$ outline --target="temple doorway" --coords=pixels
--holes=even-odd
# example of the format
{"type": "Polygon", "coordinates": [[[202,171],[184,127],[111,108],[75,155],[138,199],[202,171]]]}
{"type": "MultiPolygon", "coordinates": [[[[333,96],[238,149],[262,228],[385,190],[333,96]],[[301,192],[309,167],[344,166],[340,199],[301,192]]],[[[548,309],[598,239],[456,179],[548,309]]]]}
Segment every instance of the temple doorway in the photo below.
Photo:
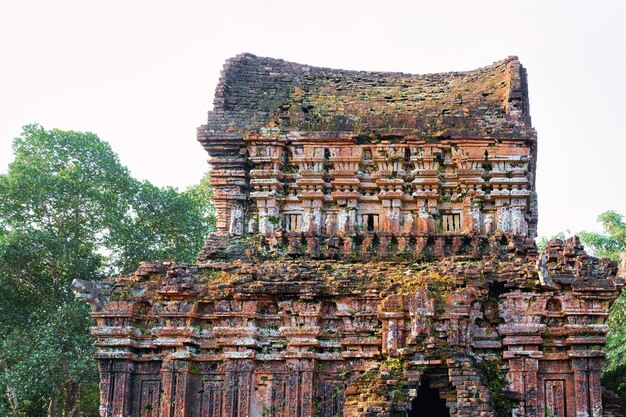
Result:
{"type": "Polygon", "coordinates": [[[446,405],[446,401],[440,397],[440,392],[438,388],[433,388],[430,383],[429,378],[425,378],[417,392],[417,395],[411,403],[411,408],[407,413],[407,417],[450,417],[449,411],[446,405]]]}

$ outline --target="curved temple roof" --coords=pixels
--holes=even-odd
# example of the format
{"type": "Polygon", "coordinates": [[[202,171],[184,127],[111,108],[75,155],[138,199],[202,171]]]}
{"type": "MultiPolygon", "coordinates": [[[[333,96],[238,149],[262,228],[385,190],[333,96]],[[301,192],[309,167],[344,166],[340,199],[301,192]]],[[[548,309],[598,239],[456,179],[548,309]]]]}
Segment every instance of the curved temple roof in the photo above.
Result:
{"type": "Polygon", "coordinates": [[[436,141],[449,138],[485,138],[533,140],[535,135],[531,125],[529,111],[526,72],[516,57],[511,57],[482,68],[470,71],[417,75],[399,73],[351,71],[315,67],[247,54],[242,54],[229,59],[226,63],[216,92],[213,111],[209,113],[208,135],[228,132],[231,138],[270,131],[284,133],[297,131],[299,135],[311,138],[337,138],[341,136],[396,136],[436,141]]]}

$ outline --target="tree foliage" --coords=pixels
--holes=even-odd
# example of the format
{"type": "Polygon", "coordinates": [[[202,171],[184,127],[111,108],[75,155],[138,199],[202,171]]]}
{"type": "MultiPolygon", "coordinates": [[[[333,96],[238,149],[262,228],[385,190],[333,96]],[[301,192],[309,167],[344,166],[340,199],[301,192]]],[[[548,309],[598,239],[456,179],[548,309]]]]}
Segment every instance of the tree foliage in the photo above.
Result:
{"type": "Polygon", "coordinates": [[[214,229],[215,217],[210,200],[212,194],[208,184],[208,177],[204,177],[200,184],[182,192],[170,187],[161,189],[147,182],[138,183],[129,211],[116,226],[108,241],[115,255],[111,259],[111,268],[126,273],[134,270],[140,260],[151,259],[174,259],[180,262],[193,262],[204,241],[208,229],[214,229]]]}
{"type": "Polygon", "coordinates": [[[43,129],[37,125],[29,125],[13,143],[15,157],[6,174],[0,175],[0,327],[0,416],[98,416],[97,372],[91,357],[93,345],[87,330],[90,324],[87,305],[74,299],[68,288],[73,279],[98,279],[106,275],[132,272],[141,260],[170,259],[193,261],[206,235],[214,227],[215,219],[209,199],[211,194],[207,177],[198,185],[182,192],[172,188],[160,188],[134,179],[107,143],[90,133],[43,129]]]}
{"type": "Polygon", "coordinates": [[[626,251],[626,223],[624,222],[623,215],[615,211],[606,211],[598,216],[598,222],[603,226],[604,232],[602,233],[580,231],[580,238],[592,251],[597,257],[605,257],[613,260],[618,261],[621,252],[626,251]]]}

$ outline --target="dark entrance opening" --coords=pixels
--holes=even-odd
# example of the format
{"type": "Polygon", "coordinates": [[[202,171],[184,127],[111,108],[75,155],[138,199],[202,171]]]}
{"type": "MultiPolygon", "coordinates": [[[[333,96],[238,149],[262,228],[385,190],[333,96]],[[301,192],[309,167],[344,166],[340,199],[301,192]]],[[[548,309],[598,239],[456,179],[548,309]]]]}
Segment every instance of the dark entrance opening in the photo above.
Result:
{"type": "Polygon", "coordinates": [[[407,417],[450,417],[450,413],[446,405],[446,401],[440,397],[439,389],[431,388],[428,379],[425,379],[418,390],[417,395],[411,404],[411,408],[407,413],[407,417]]]}

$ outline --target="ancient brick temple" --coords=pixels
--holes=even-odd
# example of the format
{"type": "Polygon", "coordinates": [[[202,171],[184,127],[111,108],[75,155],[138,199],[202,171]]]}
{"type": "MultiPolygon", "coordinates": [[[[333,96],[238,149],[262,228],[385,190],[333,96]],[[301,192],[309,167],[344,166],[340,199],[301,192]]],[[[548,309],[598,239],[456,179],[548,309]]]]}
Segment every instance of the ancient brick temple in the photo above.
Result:
{"type": "Polygon", "coordinates": [[[600,373],[608,310],[623,284],[616,263],[588,256],[576,238],[552,242],[539,254],[534,241],[538,217],[535,191],[536,135],[530,120],[526,72],[515,57],[473,71],[423,75],[347,71],[313,67],[245,54],[227,60],[207,124],[198,129],[198,139],[208,153],[218,225],[193,265],[170,262],[143,263],[134,274],[97,283],[76,281],[73,289],[92,304],[100,377],[102,416],[233,417],[515,416],[570,417],[614,415],[603,405],[600,373]]]}

